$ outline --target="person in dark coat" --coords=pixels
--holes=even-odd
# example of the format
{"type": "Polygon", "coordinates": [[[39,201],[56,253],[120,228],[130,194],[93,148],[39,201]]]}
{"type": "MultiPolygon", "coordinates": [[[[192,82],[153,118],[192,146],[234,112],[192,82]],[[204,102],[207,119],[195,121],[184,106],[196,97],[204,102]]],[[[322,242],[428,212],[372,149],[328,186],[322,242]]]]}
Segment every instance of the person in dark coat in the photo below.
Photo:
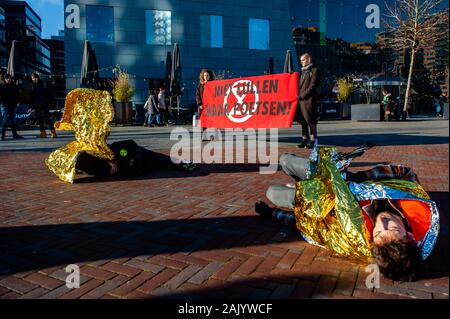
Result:
{"type": "MultiPolygon", "coordinates": [[[[203,98],[204,88],[206,84],[208,81],[212,81],[215,79],[214,74],[211,70],[207,69],[203,69],[200,71],[199,78],[199,85],[197,86],[196,93],[196,103],[198,108],[198,112],[199,118],[199,120],[204,107],[203,102],[203,98]]],[[[202,137],[204,128],[202,126],[202,137]]]]}
{"type": "Polygon", "coordinates": [[[8,119],[10,120],[12,133],[14,139],[19,139],[24,138],[17,133],[15,119],[16,113],[16,109],[20,99],[18,86],[13,82],[12,76],[6,73],[5,78],[5,82],[0,87],[0,100],[2,104],[1,107],[0,130],[1,132],[1,140],[5,140],[6,127],[8,119]]]}
{"type": "Polygon", "coordinates": [[[76,169],[90,175],[99,176],[115,176],[124,178],[137,176],[156,171],[167,169],[172,170],[191,171],[195,169],[195,164],[189,161],[179,160],[172,161],[171,157],[167,155],[153,151],[138,145],[134,140],[118,141],[108,145],[116,157],[111,161],[102,159],[85,152],[81,153],[77,158],[76,169]]]}
{"type": "Polygon", "coordinates": [[[307,52],[300,57],[300,61],[302,66],[301,73],[299,80],[299,103],[300,109],[297,113],[297,121],[299,121],[302,127],[302,142],[297,146],[300,148],[308,147],[313,149],[314,143],[317,143],[317,118],[318,116],[316,108],[316,100],[319,83],[318,74],[318,70],[312,63],[311,57],[307,52]]]}
{"type": "Polygon", "coordinates": [[[57,137],[53,121],[51,120],[49,112],[50,94],[49,90],[45,87],[38,74],[34,72],[31,77],[32,81],[30,103],[30,108],[35,110],[39,123],[40,129],[40,133],[39,137],[43,138],[47,137],[46,132],[46,128],[45,124],[47,124],[51,132],[51,138],[56,138],[57,137]]]}

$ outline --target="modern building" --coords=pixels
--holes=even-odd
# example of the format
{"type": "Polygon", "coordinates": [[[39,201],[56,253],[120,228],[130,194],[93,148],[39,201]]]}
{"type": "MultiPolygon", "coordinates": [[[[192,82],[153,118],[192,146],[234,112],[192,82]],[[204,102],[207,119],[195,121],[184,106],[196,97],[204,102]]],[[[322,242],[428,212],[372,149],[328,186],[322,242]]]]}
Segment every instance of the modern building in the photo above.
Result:
{"type": "MultiPolygon", "coordinates": [[[[4,9],[5,25],[5,37],[6,47],[9,52],[13,40],[20,41],[22,62],[21,69],[22,74],[30,74],[33,72],[37,72],[43,75],[50,75],[50,54],[49,47],[43,41],[41,37],[42,26],[41,25],[41,19],[31,7],[24,1],[12,1],[0,0],[0,7],[4,9]]],[[[4,60],[0,66],[5,67],[4,60]]]]}
{"type": "Polygon", "coordinates": [[[260,75],[266,70],[270,56],[274,56],[275,72],[281,72],[287,48],[293,50],[288,0],[261,0],[256,4],[251,0],[170,1],[132,0],[65,0],[65,46],[66,54],[67,90],[80,86],[80,75],[84,39],[89,40],[96,53],[101,78],[113,77],[114,66],[118,64],[129,73],[136,89],[134,102],[143,103],[147,98],[149,88],[165,79],[165,63],[167,54],[176,42],[180,49],[184,91],[182,103],[189,104],[195,102],[195,89],[198,83],[198,76],[201,68],[210,68],[218,75],[229,77],[260,75]]]}
{"type": "Polygon", "coordinates": [[[6,42],[5,18],[5,13],[4,9],[0,7],[0,67],[2,67],[2,72],[6,72],[6,67],[8,59],[8,52],[6,42]]]}
{"type": "Polygon", "coordinates": [[[64,31],[60,31],[58,36],[52,36],[51,39],[44,39],[44,43],[48,46],[50,50],[51,80],[54,90],[54,95],[62,108],[63,101],[66,95],[66,78],[65,59],[64,36],[64,31]]]}
{"type": "Polygon", "coordinates": [[[337,77],[352,73],[357,74],[375,74],[381,72],[381,52],[375,44],[367,43],[351,43],[346,41],[341,38],[335,39],[331,39],[327,37],[323,38],[323,34],[315,27],[304,28],[298,27],[293,29],[293,38],[298,56],[299,55],[306,52],[312,55],[315,64],[324,71],[325,76],[330,77],[337,77]]]}
{"type": "MultiPolygon", "coordinates": [[[[327,39],[342,39],[347,42],[351,43],[366,42],[374,42],[376,34],[380,31],[381,24],[368,25],[366,21],[368,17],[371,22],[370,16],[375,10],[379,10],[380,16],[383,12],[385,4],[384,0],[290,0],[290,11],[291,23],[293,27],[305,28],[314,27],[319,36],[318,42],[325,47],[327,39]]],[[[389,3],[394,0],[388,0],[389,3]]]]}

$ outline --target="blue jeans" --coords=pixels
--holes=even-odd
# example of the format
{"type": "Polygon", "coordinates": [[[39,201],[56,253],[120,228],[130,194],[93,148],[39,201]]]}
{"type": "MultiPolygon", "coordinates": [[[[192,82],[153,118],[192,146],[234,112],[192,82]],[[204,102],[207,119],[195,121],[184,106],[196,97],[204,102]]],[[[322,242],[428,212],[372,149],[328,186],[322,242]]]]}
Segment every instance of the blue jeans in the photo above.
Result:
{"type": "Polygon", "coordinates": [[[0,130],[2,138],[4,138],[6,131],[6,127],[8,120],[9,119],[12,132],[14,137],[17,136],[16,126],[15,119],[16,112],[16,108],[9,108],[1,105],[0,110],[1,114],[0,123],[0,130]]]}
{"type": "Polygon", "coordinates": [[[159,126],[161,122],[161,117],[160,113],[152,113],[154,114],[149,114],[148,119],[148,125],[151,125],[152,124],[154,119],[156,118],[156,122],[159,126]]]}

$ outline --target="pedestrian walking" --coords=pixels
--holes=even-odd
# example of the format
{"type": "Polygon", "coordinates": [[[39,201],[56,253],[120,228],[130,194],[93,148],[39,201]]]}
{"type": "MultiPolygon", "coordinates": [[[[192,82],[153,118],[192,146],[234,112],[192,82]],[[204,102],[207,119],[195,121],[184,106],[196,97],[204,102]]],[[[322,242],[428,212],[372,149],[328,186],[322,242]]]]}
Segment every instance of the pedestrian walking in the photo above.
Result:
{"type": "Polygon", "coordinates": [[[51,131],[51,137],[56,139],[57,135],[54,126],[54,124],[50,117],[49,111],[50,97],[50,93],[43,83],[40,77],[37,73],[33,73],[31,76],[32,81],[31,88],[30,108],[34,110],[38,119],[40,130],[40,135],[37,137],[43,138],[47,138],[46,129],[46,123],[51,131]]]}
{"type": "Polygon", "coordinates": [[[0,109],[1,115],[0,122],[1,140],[5,140],[6,129],[8,121],[9,120],[12,133],[14,139],[20,139],[24,138],[17,133],[16,122],[16,109],[20,99],[19,90],[17,86],[14,82],[12,77],[9,73],[4,76],[6,82],[0,85],[0,101],[1,105],[0,109]]]}

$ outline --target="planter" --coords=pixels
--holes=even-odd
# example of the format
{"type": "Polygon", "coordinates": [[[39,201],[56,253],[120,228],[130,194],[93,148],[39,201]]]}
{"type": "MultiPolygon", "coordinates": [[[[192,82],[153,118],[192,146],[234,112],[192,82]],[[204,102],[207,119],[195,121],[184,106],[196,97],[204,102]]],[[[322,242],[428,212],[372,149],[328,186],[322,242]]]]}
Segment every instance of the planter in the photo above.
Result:
{"type": "Polygon", "coordinates": [[[351,120],[356,121],[380,121],[383,117],[384,119],[384,113],[379,103],[375,103],[377,104],[352,104],[351,107],[351,120]]]}
{"type": "Polygon", "coordinates": [[[115,119],[115,123],[118,124],[132,124],[132,102],[115,102],[114,105],[115,119]]]}
{"type": "Polygon", "coordinates": [[[320,119],[323,120],[338,120],[349,119],[350,117],[350,103],[346,102],[321,102],[320,105],[320,119]]]}
{"type": "Polygon", "coordinates": [[[444,103],[443,118],[447,120],[449,119],[449,103],[444,103]]]}

